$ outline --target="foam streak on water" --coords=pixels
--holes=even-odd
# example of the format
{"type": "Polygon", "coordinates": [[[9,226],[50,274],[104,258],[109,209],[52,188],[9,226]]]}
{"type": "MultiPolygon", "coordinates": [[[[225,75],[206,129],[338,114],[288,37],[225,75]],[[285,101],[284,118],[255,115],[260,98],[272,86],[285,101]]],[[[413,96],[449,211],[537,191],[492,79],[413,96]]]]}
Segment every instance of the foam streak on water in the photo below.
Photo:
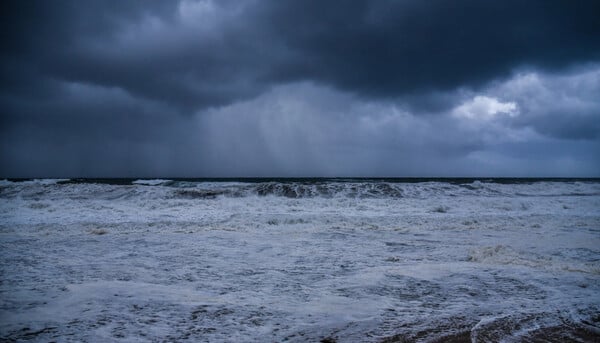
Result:
{"type": "Polygon", "coordinates": [[[600,183],[596,181],[476,182],[401,182],[385,180],[236,181],[146,180],[100,183],[58,180],[0,181],[0,340],[41,342],[154,341],[228,342],[233,341],[316,341],[329,337],[340,342],[423,341],[458,339],[476,342],[501,341],[594,341],[600,338],[600,183]]]}

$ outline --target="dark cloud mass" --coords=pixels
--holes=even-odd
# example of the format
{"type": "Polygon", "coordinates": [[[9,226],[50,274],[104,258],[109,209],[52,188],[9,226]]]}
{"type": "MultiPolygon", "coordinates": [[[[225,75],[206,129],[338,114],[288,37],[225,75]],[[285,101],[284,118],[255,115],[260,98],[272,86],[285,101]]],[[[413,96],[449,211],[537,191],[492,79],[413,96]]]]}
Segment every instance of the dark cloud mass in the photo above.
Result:
{"type": "Polygon", "coordinates": [[[0,177],[59,176],[262,176],[341,175],[390,176],[521,175],[600,176],[600,42],[599,1],[313,1],[77,1],[52,1],[6,1],[1,4],[0,99],[0,177]]]}
{"type": "Polygon", "coordinates": [[[283,73],[282,79],[292,79],[306,77],[331,83],[344,89],[375,95],[395,96],[399,93],[421,90],[451,89],[460,86],[479,85],[497,77],[507,76],[517,66],[528,65],[552,69],[600,58],[600,26],[596,23],[600,7],[597,2],[579,2],[570,6],[564,1],[456,1],[388,1],[356,2],[349,6],[331,2],[324,6],[321,1],[288,3],[283,1],[269,9],[266,21],[271,21],[272,29],[298,57],[273,73],[283,73]]]}

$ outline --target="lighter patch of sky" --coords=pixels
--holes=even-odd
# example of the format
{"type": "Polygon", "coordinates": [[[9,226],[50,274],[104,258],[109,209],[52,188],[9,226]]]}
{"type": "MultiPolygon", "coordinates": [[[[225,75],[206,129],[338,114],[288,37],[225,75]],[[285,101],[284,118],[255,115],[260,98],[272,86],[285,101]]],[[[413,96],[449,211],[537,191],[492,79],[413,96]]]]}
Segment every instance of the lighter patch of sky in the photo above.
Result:
{"type": "Polygon", "coordinates": [[[151,45],[150,37],[161,38],[165,36],[165,32],[168,31],[168,26],[162,19],[157,16],[146,14],[138,21],[132,21],[127,24],[127,26],[117,32],[115,36],[116,42],[120,44],[129,51],[140,46],[151,45]]]}
{"type": "Polygon", "coordinates": [[[480,121],[488,121],[500,116],[516,117],[519,113],[518,107],[515,102],[502,102],[493,97],[478,95],[458,106],[452,110],[452,115],[457,118],[480,121]]]}
{"type": "Polygon", "coordinates": [[[184,28],[193,30],[192,35],[200,33],[206,34],[208,33],[218,36],[222,35],[224,30],[224,25],[230,27],[234,25],[240,24],[240,19],[237,20],[252,3],[251,1],[241,2],[236,2],[234,6],[230,6],[226,3],[212,0],[184,0],[179,3],[177,14],[179,25],[184,28]]]}
{"type": "Polygon", "coordinates": [[[218,14],[217,12],[217,8],[212,0],[204,0],[196,1],[184,0],[179,3],[178,10],[178,14],[184,24],[193,26],[200,25],[205,25],[214,23],[218,14]]]}

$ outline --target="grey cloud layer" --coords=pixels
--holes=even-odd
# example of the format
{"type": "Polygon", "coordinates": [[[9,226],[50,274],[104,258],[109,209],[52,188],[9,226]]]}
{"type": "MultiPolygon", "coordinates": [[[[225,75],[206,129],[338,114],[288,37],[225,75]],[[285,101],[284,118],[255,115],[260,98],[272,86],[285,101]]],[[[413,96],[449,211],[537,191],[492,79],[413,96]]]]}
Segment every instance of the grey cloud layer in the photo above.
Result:
{"type": "Polygon", "coordinates": [[[0,12],[3,49],[0,53],[0,176],[302,175],[464,175],[501,173],[506,174],[535,174],[553,167],[557,174],[591,174],[600,163],[594,153],[600,138],[599,99],[600,26],[596,21],[600,6],[597,1],[458,1],[349,1],[344,3],[324,1],[86,1],[5,1],[0,12]],[[459,106],[468,106],[479,95],[487,102],[514,103],[519,115],[500,115],[487,121],[469,122],[454,113],[459,106]],[[552,162],[552,154],[531,148],[534,144],[548,144],[561,156],[573,156],[572,168],[560,171],[552,162]],[[539,155],[539,167],[527,166],[525,161],[539,155]]]}
{"type": "MultiPolygon", "coordinates": [[[[205,161],[209,162],[208,172],[220,175],[241,169],[251,169],[254,175],[267,175],[274,170],[277,175],[369,175],[382,176],[399,175],[420,176],[534,175],[543,176],[575,176],[596,175],[600,161],[596,152],[600,150],[600,140],[587,138],[565,139],[562,130],[569,128],[551,114],[546,118],[548,122],[557,121],[554,126],[540,119],[552,104],[544,102],[547,95],[566,100],[553,102],[569,113],[577,109],[570,107],[579,86],[593,78],[598,79],[599,71],[571,76],[572,86],[564,90],[557,87],[563,80],[557,77],[533,74],[521,75],[487,89],[485,95],[465,96],[464,102],[444,112],[431,116],[413,115],[396,102],[365,101],[358,97],[310,83],[293,84],[277,88],[253,100],[219,108],[198,117],[199,126],[206,129],[203,136],[213,155],[206,156],[205,161]],[[509,101],[502,98],[518,82],[524,94],[509,101]],[[503,111],[494,112],[493,103],[503,105],[512,104],[516,107],[514,117],[503,111]],[[476,116],[472,119],[456,116],[457,109],[466,106],[476,116]],[[482,97],[492,104],[487,106],[473,106],[473,98],[482,97]],[[530,94],[537,87],[548,87],[550,94],[530,94]],[[552,126],[553,134],[546,134],[545,128],[552,126]],[[530,104],[549,106],[537,108],[530,104]]],[[[588,120],[588,125],[597,125],[600,118],[600,101],[595,100],[595,116],[588,120]]]]}
{"type": "Polygon", "coordinates": [[[600,5],[595,1],[509,1],[493,2],[471,1],[350,1],[342,4],[332,1],[259,1],[240,3],[208,2],[204,5],[177,6],[177,2],[154,2],[118,1],[81,3],[64,1],[52,2],[19,2],[4,10],[4,42],[9,60],[25,69],[36,67],[39,73],[31,76],[35,79],[42,76],[123,88],[132,94],[181,106],[201,106],[218,105],[256,94],[272,83],[318,80],[346,90],[373,96],[392,96],[425,90],[446,90],[462,86],[479,85],[502,76],[508,76],[514,68],[526,65],[554,69],[600,58],[600,26],[596,23],[600,5]]]}

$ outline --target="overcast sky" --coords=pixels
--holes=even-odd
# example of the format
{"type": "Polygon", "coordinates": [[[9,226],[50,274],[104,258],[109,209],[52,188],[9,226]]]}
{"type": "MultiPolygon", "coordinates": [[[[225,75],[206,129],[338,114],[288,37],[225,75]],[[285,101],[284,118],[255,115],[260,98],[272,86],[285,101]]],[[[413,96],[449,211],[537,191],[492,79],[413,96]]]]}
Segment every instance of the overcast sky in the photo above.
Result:
{"type": "Polygon", "coordinates": [[[294,0],[66,1],[2,1],[0,13],[0,177],[192,177],[219,176],[600,176],[600,0],[459,1],[435,0],[329,1],[294,0]]]}

